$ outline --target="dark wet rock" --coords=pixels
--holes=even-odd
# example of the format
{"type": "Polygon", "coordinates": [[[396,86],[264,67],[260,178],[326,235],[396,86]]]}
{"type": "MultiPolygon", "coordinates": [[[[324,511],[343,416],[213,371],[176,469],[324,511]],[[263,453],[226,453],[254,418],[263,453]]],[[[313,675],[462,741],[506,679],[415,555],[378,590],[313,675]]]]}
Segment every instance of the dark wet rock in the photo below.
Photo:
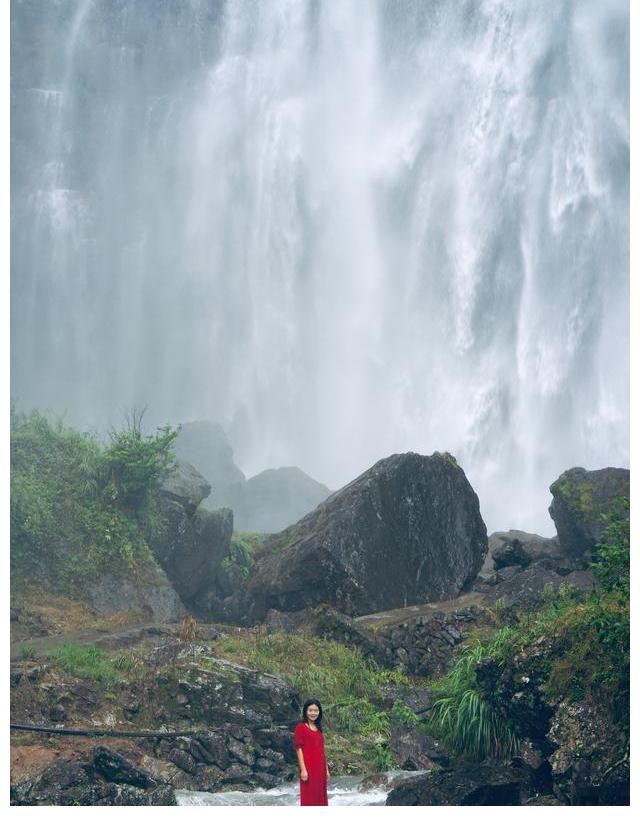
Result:
{"type": "Polygon", "coordinates": [[[126,783],[130,785],[146,788],[153,784],[147,773],[139,769],[129,760],[106,746],[99,746],[93,752],[93,764],[96,770],[108,780],[117,783],[126,783]]]}
{"type": "Polygon", "coordinates": [[[491,698],[491,704],[501,717],[512,722],[516,735],[525,740],[537,742],[544,741],[555,709],[547,702],[543,689],[543,685],[548,676],[550,659],[553,649],[553,640],[543,637],[528,647],[526,651],[503,664],[493,659],[482,660],[475,668],[476,680],[484,695],[491,698]]]}
{"type": "Polygon", "coordinates": [[[190,753],[180,748],[176,747],[171,749],[168,755],[169,760],[185,772],[192,775],[196,775],[197,768],[196,761],[190,753]]]}
{"type": "Polygon", "coordinates": [[[243,742],[239,741],[232,737],[230,737],[228,741],[228,751],[231,757],[231,759],[251,767],[255,761],[255,749],[251,743],[243,742]]]}
{"type": "Polygon", "coordinates": [[[392,724],[391,749],[396,758],[398,764],[402,769],[411,771],[431,769],[437,765],[446,767],[449,763],[449,752],[430,736],[415,728],[409,728],[396,724],[392,724]]]}
{"type": "Polygon", "coordinates": [[[473,632],[481,628],[492,628],[495,623],[495,617],[490,609],[475,605],[471,605],[450,611],[434,610],[429,614],[380,628],[374,636],[375,644],[384,649],[384,657],[379,658],[379,662],[386,667],[396,668],[406,673],[429,677],[441,676],[446,672],[455,655],[460,644],[473,632]]]}
{"type": "MultiPolygon", "coordinates": [[[[11,785],[11,805],[151,805],[176,805],[175,794],[170,786],[157,783],[147,776],[147,786],[122,782],[111,782],[94,763],[76,760],[60,759],[36,777],[28,781],[11,785]]],[[[123,767],[128,761],[118,756],[104,760],[104,766],[108,773],[112,768],[114,774],[118,774],[118,766],[123,767]]],[[[130,777],[139,779],[138,775],[132,767],[130,777]]]]}
{"type": "Polygon", "coordinates": [[[548,731],[548,740],[555,748],[549,759],[552,772],[553,789],[555,796],[569,805],[629,805],[629,768],[628,755],[620,757],[626,746],[618,728],[613,722],[606,710],[594,704],[585,702],[562,702],[557,709],[548,731]]]}
{"type": "Polygon", "coordinates": [[[211,485],[194,466],[187,462],[182,461],[178,463],[176,470],[162,482],[160,492],[163,497],[179,504],[184,510],[188,517],[193,516],[198,506],[211,492],[211,485]]]}
{"type": "MultiPolygon", "coordinates": [[[[198,735],[198,741],[202,746],[207,756],[210,756],[212,763],[218,766],[221,770],[225,770],[230,764],[230,757],[226,745],[224,736],[219,733],[212,732],[205,735],[198,735]]],[[[210,762],[207,758],[204,762],[210,762]]]]}
{"type": "Polygon", "coordinates": [[[233,763],[224,771],[223,782],[226,784],[230,783],[247,782],[252,778],[252,771],[250,767],[246,765],[237,763],[233,763]]]}
{"type": "Polygon", "coordinates": [[[311,632],[321,638],[335,641],[350,646],[356,646],[364,656],[372,657],[381,667],[390,667],[392,662],[385,652],[385,642],[379,637],[359,625],[350,617],[337,611],[327,604],[292,615],[299,623],[298,628],[305,626],[311,632]]]}
{"type": "Polygon", "coordinates": [[[256,771],[271,774],[279,775],[285,768],[285,759],[283,754],[268,748],[266,749],[260,749],[255,764],[256,771]]]}
{"type": "Polygon", "coordinates": [[[60,722],[66,720],[67,714],[65,707],[61,704],[56,704],[50,708],[49,713],[49,717],[52,721],[56,722],[60,722]]]}
{"type": "Polygon", "coordinates": [[[477,593],[485,595],[494,601],[501,600],[508,606],[513,606],[519,611],[531,610],[541,605],[545,597],[545,590],[552,589],[556,591],[563,586],[571,585],[585,591],[591,591],[594,579],[590,571],[579,571],[563,576],[548,567],[544,559],[530,564],[525,568],[506,568],[496,572],[493,579],[475,585],[474,589],[477,593]],[[508,571],[509,575],[505,576],[503,571],[508,571]]]}
{"type": "Polygon", "coordinates": [[[469,764],[459,766],[453,769],[442,769],[397,782],[387,798],[386,806],[426,806],[430,805],[469,806],[507,806],[520,805],[533,794],[530,772],[524,769],[506,764],[469,764]]]}
{"type": "Polygon", "coordinates": [[[229,554],[233,524],[233,514],[228,508],[215,511],[198,510],[191,518],[182,506],[174,501],[165,501],[163,507],[167,527],[162,536],[153,541],[152,546],[155,556],[183,602],[191,610],[197,608],[198,600],[217,587],[217,574],[223,559],[229,554]]]}
{"type": "Polygon", "coordinates": [[[262,620],[270,608],[291,612],[325,603],[348,615],[365,614],[415,603],[444,599],[457,595],[475,579],[487,551],[486,529],[480,515],[478,498],[452,455],[436,453],[428,457],[409,452],[385,458],[328,499],[292,527],[266,540],[260,549],[244,595],[228,600],[228,614],[247,621],[262,620]]]}
{"type": "Polygon", "coordinates": [[[538,535],[516,530],[512,530],[504,532],[493,532],[488,539],[488,553],[478,577],[479,583],[492,579],[495,584],[496,572],[501,572],[504,579],[504,569],[523,568],[535,562],[545,561],[546,567],[562,575],[566,574],[575,569],[575,561],[570,559],[562,552],[557,537],[551,538],[545,538],[538,535]]]}
{"type": "Polygon", "coordinates": [[[602,539],[606,523],[602,516],[611,513],[620,497],[629,497],[630,485],[630,473],[628,469],[618,468],[608,468],[592,471],[577,467],[565,472],[549,487],[553,497],[549,512],[556,526],[559,544],[564,554],[575,560],[576,565],[584,567],[588,564],[597,545],[602,539]]]}

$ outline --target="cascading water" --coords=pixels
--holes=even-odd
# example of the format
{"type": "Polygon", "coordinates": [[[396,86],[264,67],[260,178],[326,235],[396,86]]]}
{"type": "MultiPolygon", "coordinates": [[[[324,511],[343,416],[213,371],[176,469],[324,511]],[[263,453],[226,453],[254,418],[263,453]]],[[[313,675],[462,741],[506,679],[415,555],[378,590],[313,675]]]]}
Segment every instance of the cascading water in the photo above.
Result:
{"type": "Polygon", "coordinates": [[[147,403],[149,424],[208,418],[225,424],[245,472],[292,463],[334,488],[392,452],[448,450],[456,456],[477,492],[489,530],[516,528],[550,534],[548,484],[574,464],[592,468],[629,463],[628,182],[628,5],[596,0],[366,0],[57,0],[13,0],[12,13],[12,393],[20,406],[66,412],[68,422],[93,429],[119,423],[123,411],[147,403]]]}

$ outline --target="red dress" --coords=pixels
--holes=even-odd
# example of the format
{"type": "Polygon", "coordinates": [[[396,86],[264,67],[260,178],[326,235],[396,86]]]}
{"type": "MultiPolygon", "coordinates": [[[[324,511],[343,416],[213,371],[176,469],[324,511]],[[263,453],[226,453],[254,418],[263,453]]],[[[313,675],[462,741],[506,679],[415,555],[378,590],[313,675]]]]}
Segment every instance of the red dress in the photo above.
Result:
{"type": "Polygon", "coordinates": [[[300,781],[300,805],[305,806],[328,806],[327,791],[327,768],[324,747],[324,737],[321,731],[313,731],[305,723],[301,722],[296,726],[294,733],[294,747],[302,749],[305,765],[308,775],[308,781],[300,781]]]}

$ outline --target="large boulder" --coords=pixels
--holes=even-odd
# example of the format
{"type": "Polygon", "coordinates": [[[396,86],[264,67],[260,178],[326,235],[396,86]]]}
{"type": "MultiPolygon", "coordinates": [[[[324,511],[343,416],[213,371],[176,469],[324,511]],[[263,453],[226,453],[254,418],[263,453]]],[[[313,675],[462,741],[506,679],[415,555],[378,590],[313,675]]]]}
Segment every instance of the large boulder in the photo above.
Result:
{"type": "Polygon", "coordinates": [[[82,806],[165,806],[176,805],[175,792],[168,784],[155,781],[145,772],[136,768],[120,755],[103,747],[96,750],[94,760],[62,759],[57,760],[40,774],[20,783],[11,784],[10,795],[11,805],[82,806]]]}
{"type": "Polygon", "coordinates": [[[531,772],[525,768],[505,763],[501,764],[486,764],[461,765],[451,769],[443,769],[398,782],[388,796],[386,802],[386,806],[427,806],[431,805],[460,806],[505,806],[522,805],[535,792],[531,772]]]}
{"type": "Polygon", "coordinates": [[[492,577],[474,584],[474,591],[493,602],[501,600],[504,608],[512,608],[518,612],[533,610],[543,604],[546,594],[550,589],[557,592],[563,586],[571,586],[587,592],[593,589],[594,577],[591,570],[577,570],[563,576],[550,567],[547,560],[541,560],[525,567],[509,566],[495,571],[492,577]]]}
{"type": "Polygon", "coordinates": [[[218,423],[207,421],[195,421],[181,424],[175,443],[175,449],[178,460],[194,465],[210,484],[210,490],[206,495],[204,503],[206,507],[213,508],[230,505],[231,500],[230,491],[235,486],[244,483],[245,477],[243,473],[234,463],[233,450],[223,429],[218,423]]]}
{"type": "Polygon", "coordinates": [[[214,511],[199,509],[190,517],[182,504],[167,498],[164,503],[165,531],[153,541],[154,554],[181,599],[188,608],[195,610],[200,599],[210,591],[216,589],[218,573],[223,559],[229,554],[233,527],[233,513],[225,508],[214,511]]]}
{"type": "Polygon", "coordinates": [[[326,603],[349,615],[366,614],[416,603],[445,599],[456,595],[474,580],[487,552],[487,536],[477,497],[454,457],[444,452],[427,457],[415,453],[397,454],[382,460],[332,496],[288,530],[269,538],[260,549],[245,594],[229,607],[249,620],[262,619],[268,610],[294,611],[326,603]]]}
{"type": "Polygon", "coordinates": [[[478,580],[482,582],[491,580],[496,571],[509,567],[525,568],[533,563],[543,561],[548,568],[562,574],[568,573],[575,568],[575,561],[566,557],[560,547],[557,537],[547,538],[538,535],[517,530],[504,531],[492,533],[488,539],[488,554],[478,575],[478,580]]]}
{"type": "Polygon", "coordinates": [[[630,485],[630,473],[628,469],[611,467],[589,472],[583,468],[577,467],[565,472],[549,487],[553,497],[549,512],[555,524],[559,543],[562,551],[584,567],[588,564],[597,545],[603,538],[606,523],[603,517],[616,508],[617,503],[621,497],[629,497],[630,485]]]}
{"type": "Polygon", "coordinates": [[[297,467],[283,467],[264,471],[242,483],[238,484],[228,491],[226,504],[233,509],[236,529],[264,533],[272,533],[281,531],[311,511],[331,494],[331,490],[324,485],[314,480],[297,467]]]}
{"type": "Polygon", "coordinates": [[[188,516],[192,516],[201,502],[207,497],[211,490],[211,485],[194,466],[186,462],[179,462],[174,472],[163,481],[160,492],[165,499],[176,502],[183,507],[188,516]]]}

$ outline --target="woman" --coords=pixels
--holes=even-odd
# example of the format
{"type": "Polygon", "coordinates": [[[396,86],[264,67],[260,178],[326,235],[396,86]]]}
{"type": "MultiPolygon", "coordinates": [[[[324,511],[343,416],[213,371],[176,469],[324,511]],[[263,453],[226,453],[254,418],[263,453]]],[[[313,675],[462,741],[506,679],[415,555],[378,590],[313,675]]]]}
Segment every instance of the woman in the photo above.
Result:
{"type": "Polygon", "coordinates": [[[298,761],[300,776],[300,805],[305,806],[328,806],[327,783],[330,776],[324,750],[324,737],[322,731],[322,708],[320,702],[313,697],[305,702],[302,712],[302,721],[296,725],[294,733],[294,744],[298,761]]]}

